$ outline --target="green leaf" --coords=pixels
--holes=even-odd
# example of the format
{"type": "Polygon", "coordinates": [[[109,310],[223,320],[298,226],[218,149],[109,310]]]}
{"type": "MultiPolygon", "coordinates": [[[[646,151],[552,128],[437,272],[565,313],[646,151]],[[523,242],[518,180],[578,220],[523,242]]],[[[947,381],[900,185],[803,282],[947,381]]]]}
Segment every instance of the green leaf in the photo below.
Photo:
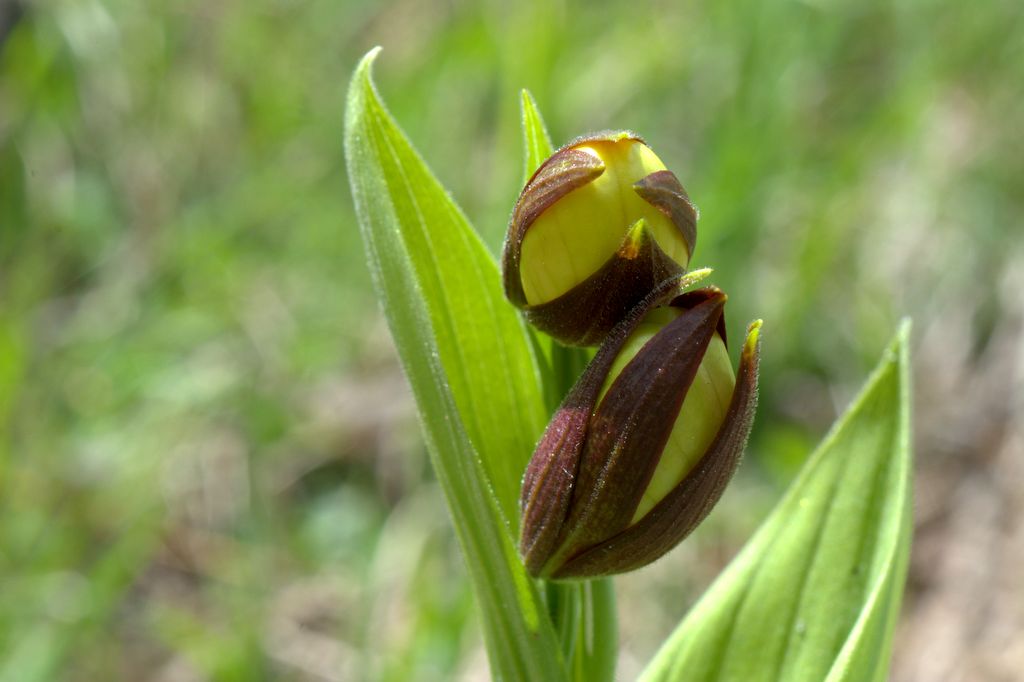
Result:
{"type": "Polygon", "coordinates": [[[517,518],[521,476],[547,419],[541,397],[540,377],[524,325],[516,311],[504,300],[497,266],[480,239],[386,111],[370,80],[369,69],[375,52],[362,61],[350,90],[346,134],[347,156],[352,187],[377,290],[381,293],[393,332],[401,321],[390,312],[399,301],[423,306],[428,314],[432,340],[429,347],[399,348],[406,363],[439,361],[471,442],[475,446],[508,520],[517,518]],[[398,269],[407,270],[411,279],[401,289],[392,281],[398,269]]]}
{"type": "Polygon", "coordinates": [[[523,184],[526,184],[543,161],[553,154],[553,146],[546,128],[534,99],[528,90],[524,89],[521,93],[522,122],[524,135],[525,160],[523,184]]]}
{"type": "Polygon", "coordinates": [[[689,681],[718,682],[800,681],[815,680],[858,682],[886,680],[892,639],[906,573],[911,535],[911,502],[910,391],[908,367],[909,322],[904,324],[856,401],[839,420],[758,532],[672,635],[641,678],[645,682],[689,681]]]}
{"type": "Polygon", "coordinates": [[[503,299],[496,265],[466,220],[388,114],[371,81],[370,68],[378,50],[369,52],[356,68],[348,95],[345,124],[345,147],[350,182],[374,282],[417,404],[431,458],[448,503],[475,590],[494,677],[503,680],[563,680],[564,671],[555,634],[533,581],[526,575],[516,551],[514,526],[521,474],[546,420],[538,371],[525,327],[516,312],[503,299]]]}

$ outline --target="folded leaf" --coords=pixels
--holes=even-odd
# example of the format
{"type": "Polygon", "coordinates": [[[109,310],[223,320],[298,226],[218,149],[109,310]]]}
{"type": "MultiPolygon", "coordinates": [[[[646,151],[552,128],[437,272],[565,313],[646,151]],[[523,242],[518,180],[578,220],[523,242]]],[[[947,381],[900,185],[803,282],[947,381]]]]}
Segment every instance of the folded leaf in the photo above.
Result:
{"type": "Polygon", "coordinates": [[[514,545],[519,479],[546,419],[537,366],[526,331],[516,312],[503,300],[497,266],[469,224],[385,110],[369,76],[376,49],[359,63],[349,89],[345,125],[345,145],[349,177],[374,283],[416,400],[434,468],[445,492],[478,601],[494,677],[503,680],[565,680],[557,639],[533,581],[525,574],[514,545]]]}
{"type": "Polygon", "coordinates": [[[645,682],[691,681],[712,682],[805,682],[813,680],[856,682],[886,679],[892,636],[906,574],[911,532],[911,467],[908,347],[909,324],[904,324],[857,400],[841,418],[755,536],[699,602],[659,652],[641,679],[645,682]]]}

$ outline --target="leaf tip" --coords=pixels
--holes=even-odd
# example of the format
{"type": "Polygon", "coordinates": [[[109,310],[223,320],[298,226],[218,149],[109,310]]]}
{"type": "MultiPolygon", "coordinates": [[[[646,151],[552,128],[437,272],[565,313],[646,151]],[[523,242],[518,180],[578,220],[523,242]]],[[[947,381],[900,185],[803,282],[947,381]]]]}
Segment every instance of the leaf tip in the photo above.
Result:
{"type": "Polygon", "coordinates": [[[350,96],[354,95],[360,85],[366,90],[373,92],[372,68],[375,61],[382,49],[382,46],[376,46],[368,51],[359,61],[354,71],[350,91],[350,96]]]}
{"type": "Polygon", "coordinates": [[[370,49],[361,59],[357,67],[357,73],[369,72],[374,62],[379,54],[382,50],[382,46],[378,45],[370,49]]]}
{"type": "Polygon", "coordinates": [[[368,102],[378,99],[376,93],[372,78],[372,66],[381,50],[381,46],[376,46],[367,52],[359,61],[353,73],[348,92],[344,123],[346,145],[348,145],[351,138],[356,135],[356,130],[359,122],[365,114],[368,102]]]}
{"type": "Polygon", "coordinates": [[[536,112],[537,108],[536,101],[531,92],[526,88],[522,88],[520,94],[521,107],[524,114],[527,112],[536,112]]]}
{"type": "Polygon", "coordinates": [[[882,365],[890,365],[898,367],[901,374],[905,371],[909,363],[909,349],[911,337],[912,321],[908,316],[901,319],[901,320],[891,340],[884,353],[882,365]]]}
{"type": "Polygon", "coordinates": [[[893,346],[904,353],[910,342],[912,327],[912,318],[905,317],[901,319],[894,338],[893,346]]]}

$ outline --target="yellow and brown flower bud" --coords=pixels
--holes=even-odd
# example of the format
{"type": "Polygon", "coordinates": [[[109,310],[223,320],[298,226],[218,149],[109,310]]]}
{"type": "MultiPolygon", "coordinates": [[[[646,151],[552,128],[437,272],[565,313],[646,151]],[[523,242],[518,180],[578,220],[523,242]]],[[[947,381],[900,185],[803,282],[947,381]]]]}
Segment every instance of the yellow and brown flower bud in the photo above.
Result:
{"type": "Polygon", "coordinates": [[[714,286],[681,294],[674,279],[657,288],[615,328],[552,419],[529,464],[523,483],[521,552],[530,574],[554,579],[591,577],[628,571],[650,563],[675,546],[707,516],[736,469],[752,425],[757,389],[759,320],[750,325],[736,376],[728,357],[723,313],[726,296],[714,286]]]}
{"type": "Polygon", "coordinates": [[[601,342],[611,329],[639,302],[663,281],[685,272],[695,246],[697,212],[677,178],[636,134],[625,132],[609,132],[579,138],[554,153],[534,174],[520,195],[512,214],[502,260],[505,295],[540,329],[569,345],[593,345],[601,342]]]}

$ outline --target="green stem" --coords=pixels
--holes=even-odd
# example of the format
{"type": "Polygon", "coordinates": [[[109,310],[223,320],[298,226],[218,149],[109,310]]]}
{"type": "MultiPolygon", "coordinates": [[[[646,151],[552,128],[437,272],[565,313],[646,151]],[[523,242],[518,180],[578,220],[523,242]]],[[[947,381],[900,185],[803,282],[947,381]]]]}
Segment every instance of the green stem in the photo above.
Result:
{"type": "Polygon", "coordinates": [[[611,682],[615,677],[618,647],[618,637],[616,603],[612,578],[602,578],[581,583],[583,595],[582,602],[582,616],[580,623],[579,641],[582,645],[576,651],[584,652],[582,656],[577,655],[576,660],[582,660],[583,666],[575,679],[580,681],[611,682]]]}

